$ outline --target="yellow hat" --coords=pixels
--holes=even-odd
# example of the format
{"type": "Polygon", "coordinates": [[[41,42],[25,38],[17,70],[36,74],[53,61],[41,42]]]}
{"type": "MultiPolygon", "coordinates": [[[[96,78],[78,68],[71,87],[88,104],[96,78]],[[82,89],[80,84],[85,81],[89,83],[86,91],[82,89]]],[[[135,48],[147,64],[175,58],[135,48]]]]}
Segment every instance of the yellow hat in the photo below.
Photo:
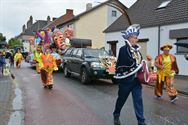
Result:
{"type": "Polygon", "coordinates": [[[163,51],[165,50],[169,50],[172,49],[172,45],[170,44],[166,44],[164,45],[159,49],[163,51]]]}

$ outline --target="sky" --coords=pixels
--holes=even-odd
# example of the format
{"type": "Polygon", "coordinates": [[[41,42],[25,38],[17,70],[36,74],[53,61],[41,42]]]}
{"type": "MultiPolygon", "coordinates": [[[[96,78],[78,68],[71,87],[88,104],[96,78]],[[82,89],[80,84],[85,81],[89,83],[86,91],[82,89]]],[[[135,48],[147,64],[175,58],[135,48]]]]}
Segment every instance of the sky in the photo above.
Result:
{"type": "MultiPolygon", "coordinates": [[[[4,36],[6,36],[8,42],[9,39],[14,37],[18,35],[22,32],[22,26],[27,23],[27,22],[32,14],[34,23],[37,20],[46,20],[47,16],[54,17],[60,17],[60,16],[65,14],[66,13],[66,9],[73,9],[74,11],[74,15],[77,15],[85,11],[85,7],[87,3],[92,3],[94,7],[95,5],[100,4],[97,2],[103,2],[107,0],[0,0],[0,33],[3,33],[4,36]]],[[[134,2],[135,4],[136,0],[120,0],[125,6],[130,7],[134,2]]]]}

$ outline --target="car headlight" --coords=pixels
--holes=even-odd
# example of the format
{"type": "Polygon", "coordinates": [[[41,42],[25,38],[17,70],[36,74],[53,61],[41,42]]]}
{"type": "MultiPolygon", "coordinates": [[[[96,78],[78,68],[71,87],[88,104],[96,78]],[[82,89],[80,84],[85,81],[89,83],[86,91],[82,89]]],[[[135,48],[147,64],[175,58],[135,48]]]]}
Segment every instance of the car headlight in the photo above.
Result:
{"type": "Polygon", "coordinates": [[[101,63],[97,62],[92,62],[91,65],[92,68],[102,68],[102,67],[101,63]]]}

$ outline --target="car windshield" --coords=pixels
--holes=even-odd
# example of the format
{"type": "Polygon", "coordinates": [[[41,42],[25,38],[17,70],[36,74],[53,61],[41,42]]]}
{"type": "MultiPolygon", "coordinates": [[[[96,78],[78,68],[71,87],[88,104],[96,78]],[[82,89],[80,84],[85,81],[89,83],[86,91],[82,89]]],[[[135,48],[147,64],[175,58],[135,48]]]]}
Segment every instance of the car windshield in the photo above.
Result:
{"type": "Polygon", "coordinates": [[[99,56],[108,56],[108,54],[105,50],[95,49],[85,49],[84,52],[84,57],[89,58],[99,58],[99,56]]]}

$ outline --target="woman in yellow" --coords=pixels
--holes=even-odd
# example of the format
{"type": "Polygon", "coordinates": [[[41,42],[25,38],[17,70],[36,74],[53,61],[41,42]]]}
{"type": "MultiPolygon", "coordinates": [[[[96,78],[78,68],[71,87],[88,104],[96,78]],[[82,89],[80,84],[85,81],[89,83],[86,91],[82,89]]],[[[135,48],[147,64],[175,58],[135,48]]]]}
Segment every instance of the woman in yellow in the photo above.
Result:
{"type": "Polygon", "coordinates": [[[42,67],[42,59],[41,61],[42,52],[40,47],[38,47],[37,47],[35,52],[34,50],[34,60],[36,63],[36,69],[37,73],[41,74],[40,73],[40,69],[41,70],[40,68],[42,67]]]}
{"type": "Polygon", "coordinates": [[[41,79],[43,83],[44,88],[47,88],[52,89],[53,87],[53,74],[52,76],[53,70],[57,70],[56,61],[54,57],[50,54],[51,50],[48,48],[46,49],[44,54],[42,54],[41,59],[42,63],[41,72],[41,79]]]}
{"type": "Polygon", "coordinates": [[[179,71],[176,60],[175,56],[174,56],[171,54],[169,54],[170,49],[172,49],[172,45],[168,44],[166,44],[160,48],[163,52],[164,53],[157,56],[155,61],[155,65],[157,68],[157,80],[155,88],[155,94],[159,99],[162,95],[162,93],[164,82],[166,85],[166,89],[168,93],[169,98],[170,96],[170,100],[172,103],[174,102],[178,99],[177,94],[178,94],[177,91],[173,85],[174,77],[174,75],[179,73],[179,71]]]}
{"type": "Polygon", "coordinates": [[[22,54],[21,53],[19,49],[18,48],[16,55],[15,53],[14,59],[16,63],[16,68],[20,68],[21,66],[21,61],[24,59],[22,54]]]}

